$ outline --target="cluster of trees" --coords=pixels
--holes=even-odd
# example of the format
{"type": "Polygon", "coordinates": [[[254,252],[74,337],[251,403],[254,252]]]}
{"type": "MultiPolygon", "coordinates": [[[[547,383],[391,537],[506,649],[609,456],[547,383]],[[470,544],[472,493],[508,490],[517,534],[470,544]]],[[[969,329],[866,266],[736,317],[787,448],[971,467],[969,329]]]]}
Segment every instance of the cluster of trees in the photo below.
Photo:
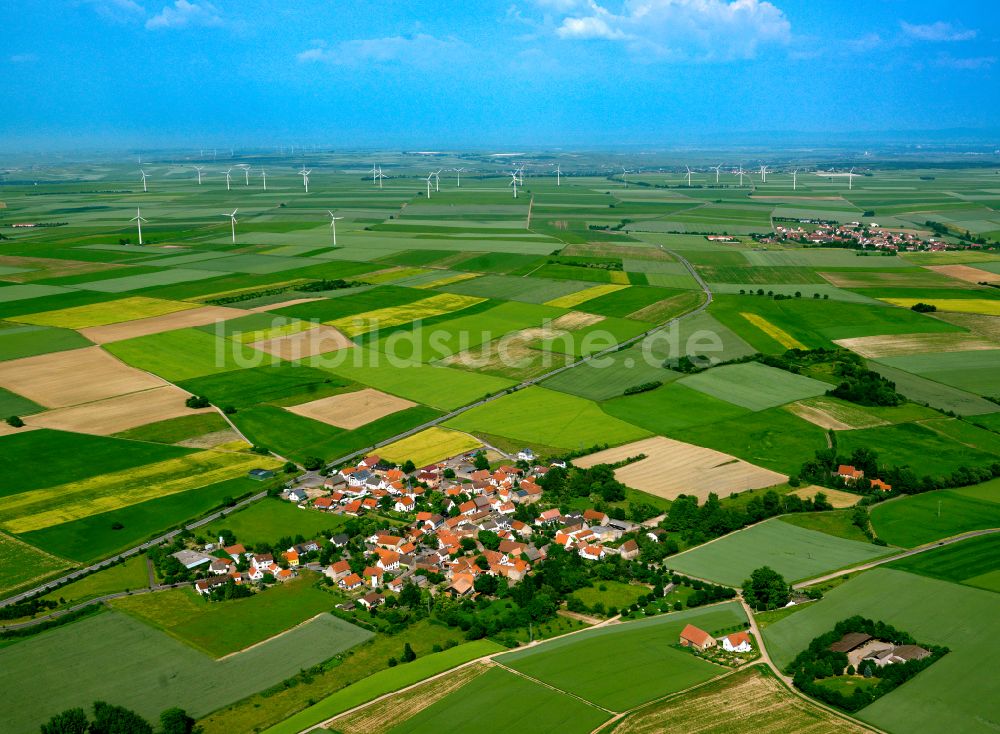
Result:
{"type": "Polygon", "coordinates": [[[764,611],[776,609],[785,606],[791,598],[792,588],[779,573],[767,566],[763,566],[754,570],[742,585],[744,600],[756,611],[764,611]]]}
{"type": "Polygon", "coordinates": [[[623,263],[619,260],[615,261],[573,260],[559,258],[561,259],[549,259],[546,264],[553,264],[570,266],[584,268],[605,270],[612,271],[623,271],[623,263]]]}
{"type": "Polygon", "coordinates": [[[58,606],[57,602],[50,600],[38,598],[33,598],[17,602],[4,607],[0,607],[0,620],[7,620],[18,619],[22,617],[30,617],[58,606]]]}
{"type": "Polygon", "coordinates": [[[643,383],[626,388],[623,393],[624,396],[632,395],[654,390],[663,385],[662,381],[656,380],[644,383],[643,383]]]}
{"type": "MultiPolygon", "coordinates": [[[[762,296],[766,295],[776,300],[784,300],[793,298],[802,298],[802,294],[801,291],[796,291],[793,296],[779,293],[775,294],[773,290],[769,290],[765,293],[764,288],[758,288],[756,291],[743,289],[740,289],[740,295],[755,295],[762,296]]],[[[814,292],[812,296],[815,299],[829,299],[829,294],[821,294],[814,292]]]]}
{"type": "Polygon", "coordinates": [[[793,494],[780,495],[772,489],[762,495],[753,496],[742,506],[724,506],[716,493],[711,493],[703,504],[699,506],[697,497],[681,495],[674,500],[661,526],[667,530],[681,533],[682,538],[692,545],[698,544],[776,515],[812,511],[823,511],[833,509],[823,494],[819,493],[811,500],[801,498],[793,494]]]}
{"type": "Polygon", "coordinates": [[[568,468],[554,467],[538,480],[539,485],[544,489],[549,498],[558,503],[579,497],[590,497],[596,495],[606,502],[616,502],[626,499],[626,486],[615,478],[613,467],[603,464],[585,469],[577,467],[568,468]]]}
{"type": "Polygon", "coordinates": [[[785,671],[793,677],[794,685],[807,694],[849,712],[857,711],[893,690],[932,664],[949,651],[948,648],[928,645],[920,645],[932,653],[928,658],[884,665],[881,669],[869,663],[864,664],[861,670],[855,672],[845,653],[831,651],[830,646],[837,642],[847,633],[860,632],[895,645],[918,644],[908,633],[899,630],[881,621],[874,621],[857,615],[836,623],[832,630],[812,640],[807,648],[798,654],[785,671]],[[851,696],[844,695],[841,691],[823,686],[816,682],[825,678],[843,675],[853,675],[857,672],[869,677],[877,673],[878,682],[875,686],[864,688],[856,687],[851,696]]]}
{"type": "Polygon", "coordinates": [[[919,302],[911,306],[911,310],[921,313],[932,313],[937,311],[937,306],[932,304],[922,303],[924,302],[919,302]]]}
{"type": "Polygon", "coordinates": [[[191,734],[198,734],[202,730],[184,710],[179,708],[171,708],[162,712],[159,718],[159,725],[156,729],[140,715],[129,709],[97,700],[92,706],[93,714],[89,720],[86,712],[81,707],[68,709],[54,716],[47,722],[41,726],[41,734],[155,734],[191,734]]]}
{"type": "Polygon", "coordinates": [[[895,383],[860,364],[845,360],[836,362],[835,373],[841,380],[838,385],[826,394],[857,404],[868,406],[897,406],[906,402],[906,398],[895,391],[895,383]]]}

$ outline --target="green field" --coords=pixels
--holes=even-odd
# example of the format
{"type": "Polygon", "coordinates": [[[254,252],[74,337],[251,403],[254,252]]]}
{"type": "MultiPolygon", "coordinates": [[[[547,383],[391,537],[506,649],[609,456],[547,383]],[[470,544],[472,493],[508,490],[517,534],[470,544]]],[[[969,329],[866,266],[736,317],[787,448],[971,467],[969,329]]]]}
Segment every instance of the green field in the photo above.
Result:
{"type": "Polygon", "coordinates": [[[645,586],[624,583],[611,580],[607,580],[577,590],[571,595],[590,607],[597,603],[603,604],[606,609],[613,607],[620,610],[631,605],[637,601],[639,597],[649,593],[650,589],[645,586]]]}
{"type": "Polygon", "coordinates": [[[426,708],[407,721],[389,731],[395,734],[413,733],[417,734],[464,733],[471,727],[492,731],[516,731],[531,734],[560,731],[576,734],[588,734],[610,717],[607,712],[565,694],[537,684],[500,668],[493,668],[463,686],[459,690],[426,708]]]}
{"type": "Polygon", "coordinates": [[[986,396],[1000,395],[1000,371],[997,366],[1000,355],[1000,350],[982,350],[969,352],[948,352],[879,358],[880,362],[892,367],[914,373],[931,380],[963,390],[986,396]]]}
{"type": "Polygon", "coordinates": [[[183,381],[178,384],[193,394],[206,397],[214,404],[220,406],[233,406],[239,408],[264,403],[283,405],[292,405],[317,399],[342,391],[351,382],[336,377],[328,372],[294,363],[281,362],[272,365],[215,374],[183,381]]]}
{"type": "Polygon", "coordinates": [[[824,599],[765,628],[763,634],[772,657],[779,666],[784,666],[815,637],[830,630],[836,622],[856,614],[883,621],[909,633],[922,642],[948,646],[951,651],[932,666],[899,688],[859,712],[858,717],[889,732],[942,731],[964,734],[983,731],[984,722],[1000,722],[1000,703],[994,694],[992,676],[970,675],[970,671],[979,670],[983,656],[992,657],[1000,652],[1000,620],[996,613],[997,598],[994,593],[891,569],[880,569],[868,571],[826,592],[824,599]]]}
{"type": "Polygon", "coordinates": [[[617,397],[602,404],[602,409],[610,415],[658,434],[667,435],[684,428],[737,418],[748,413],[746,409],[691,388],[680,382],[672,382],[654,390],[624,397],[617,397]]]}
{"type": "Polygon", "coordinates": [[[605,443],[615,445],[646,437],[648,432],[603,413],[597,404],[584,399],[538,387],[530,387],[468,411],[449,421],[445,425],[459,430],[499,435],[509,438],[563,448],[577,449],[605,443]]]}
{"type": "MultiPolygon", "coordinates": [[[[918,423],[907,423],[841,432],[838,435],[838,448],[842,454],[849,455],[854,449],[864,447],[877,451],[879,464],[898,466],[908,466],[920,477],[927,475],[943,476],[960,467],[988,467],[997,460],[997,455],[951,437],[945,430],[937,429],[936,424],[948,421],[931,420],[918,423]],[[933,464],[928,464],[928,457],[934,457],[933,464]]],[[[968,431],[978,431],[988,436],[993,435],[968,425],[968,431]]]]}
{"type": "Polygon", "coordinates": [[[623,711],[658,697],[684,689],[718,675],[718,668],[677,647],[679,631],[689,622],[712,633],[740,625],[746,618],[736,602],[710,607],[673,613],[583,632],[553,640],[533,648],[515,651],[496,658],[500,663],[613,711],[623,711]]]}
{"type": "Polygon", "coordinates": [[[160,443],[171,444],[212,433],[230,430],[229,424],[217,412],[209,412],[175,418],[148,424],[119,433],[114,437],[139,441],[148,441],[160,443]]]}
{"type": "Polygon", "coordinates": [[[754,411],[763,410],[800,399],[822,395],[831,387],[826,383],[755,362],[726,365],[682,378],[679,384],[754,411]]]}
{"type": "Polygon", "coordinates": [[[106,350],[131,366],[154,373],[167,380],[176,382],[227,371],[257,367],[275,362],[277,358],[234,341],[222,339],[197,329],[183,329],[106,344],[106,350]]]}
{"type": "Polygon", "coordinates": [[[732,586],[739,586],[755,569],[766,565],[779,572],[789,581],[797,581],[819,575],[825,572],[863,563],[891,553],[891,549],[842,538],[790,524],[777,519],[771,519],[671,557],[666,563],[672,570],[732,586]]]}
{"type": "Polygon", "coordinates": [[[68,329],[37,326],[10,325],[0,329],[0,360],[10,360],[91,346],[91,342],[77,332],[68,329]]]}
{"type": "Polygon", "coordinates": [[[71,564],[0,532],[0,595],[5,595],[35,580],[68,568],[71,564]]]}
{"type": "Polygon", "coordinates": [[[411,685],[431,676],[442,673],[464,663],[503,650],[495,643],[484,639],[459,645],[444,651],[423,656],[408,664],[379,671],[338,691],[319,702],[266,730],[266,734],[296,734],[303,729],[378,697],[411,685]]]}
{"type": "Polygon", "coordinates": [[[938,382],[877,362],[871,362],[869,367],[895,383],[897,392],[916,402],[924,403],[943,411],[952,411],[960,415],[973,416],[997,413],[998,405],[973,393],[938,382]]]}
{"type": "Polygon", "coordinates": [[[1000,592],[1000,534],[993,534],[976,537],[892,562],[888,567],[947,581],[952,581],[992,591],[1000,592]]]}
{"type": "Polygon", "coordinates": [[[207,538],[214,538],[224,529],[228,529],[236,535],[238,542],[249,545],[260,543],[274,543],[281,537],[294,537],[300,534],[307,538],[315,538],[329,531],[336,533],[348,517],[313,510],[303,511],[292,503],[275,499],[258,502],[213,522],[200,532],[207,538]]]}
{"type": "MultiPolygon", "coordinates": [[[[942,490],[907,496],[873,506],[871,510],[871,521],[876,533],[891,544],[903,547],[913,547],[966,532],[1000,526],[1000,496],[970,496],[965,489],[959,490],[942,490]]],[[[1000,486],[1000,480],[993,480],[979,487],[993,489],[993,495],[1000,486]]]]}
{"type": "Polygon", "coordinates": [[[222,602],[210,602],[200,596],[191,588],[173,589],[157,593],[125,597],[112,601],[113,606],[150,624],[201,651],[216,658],[233,653],[265,640],[314,616],[330,611],[337,602],[338,598],[315,587],[316,574],[304,572],[300,576],[244,599],[222,602]]]}
{"type": "Polygon", "coordinates": [[[146,557],[142,555],[134,555],[123,563],[117,564],[60,587],[56,590],[42,597],[54,601],[64,600],[68,605],[112,593],[146,588],[149,584],[146,557]]]}
{"type": "Polygon", "coordinates": [[[183,707],[190,715],[201,716],[257,690],[263,689],[364,641],[371,634],[328,614],[263,644],[219,662],[151,626],[119,612],[107,612],[0,649],[0,685],[21,703],[5,713],[5,731],[11,734],[36,734],[41,723],[56,713],[74,706],[89,708],[95,699],[129,707],[150,720],[156,720],[162,710],[175,706],[183,707]],[[39,665],[39,661],[60,660],[58,665],[39,665]]]}

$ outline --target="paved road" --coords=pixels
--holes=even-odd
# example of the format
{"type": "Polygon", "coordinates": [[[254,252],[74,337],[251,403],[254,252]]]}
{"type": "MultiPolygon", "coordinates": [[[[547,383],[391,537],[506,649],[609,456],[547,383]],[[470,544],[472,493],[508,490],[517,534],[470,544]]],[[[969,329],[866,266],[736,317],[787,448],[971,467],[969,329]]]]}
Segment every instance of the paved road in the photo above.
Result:
{"type": "Polygon", "coordinates": [[[993,528],[964,533],[959,535],[925,544],[909,550],[846,569],[839,570],[819,577],[794,584],[794,588],[800,589],[825,582],[842,576],[876,567],[894,561],[972,538],[1000,532],[1000,528],[993,528]]]}
{"type": "MultiPolygon", "coordinates": [[[[660,249],[673,255],[688,269],[706,295],[706,300],[696,308],[614,346],[516,385],[502,392],[486,397],[372,445],[333,460],[327,465],[332,468],[369,453],[377,449],[445,422],[463,413],[491,402],[512,393],[534,385],[563,372],[602,358],[634,344],[657,332],[671,327],[683,319],[703,312],[712,303],[712,294],[707,284],[689,261],[677,253],[660,245],[660,249]]],[[[174,530],[106,559],[0,601],[0,608],[51,590],[90,572],[99,570],[154,546],[169,542],[182,531],[174,530]]],[[[267,492],[262,492],[240,501],[233,508],[228,508],[186,525],[187,530],[193,530],[265,497],[267,492]]],[[[219,411],[234,430],[239,431],[226,415],[219,411]]]]}

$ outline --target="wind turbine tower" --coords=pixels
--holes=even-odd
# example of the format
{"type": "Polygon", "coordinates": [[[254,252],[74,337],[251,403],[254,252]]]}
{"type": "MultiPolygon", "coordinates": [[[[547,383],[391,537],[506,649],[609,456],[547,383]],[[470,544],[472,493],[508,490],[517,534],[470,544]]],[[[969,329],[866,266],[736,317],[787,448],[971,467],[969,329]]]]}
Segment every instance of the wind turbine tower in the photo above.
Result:
{"type": "Polygon", "coordinates": [[[143,186],[144,193],[148,192],[147,191],[147,175],[144,170],[140,169],[141,178],[143,186]]]}
{"type": "Polygon", "coordinates": [[[139,208],[137,208],[137,215],[131,221],[136,221],[138,228],[138,233],[139,245],[143,245],[142,231],[141,226],[142,222],[147,221],[147,220],[141,217],[141,213],[139,208]]]}
{"type": "Polygon", "coordinates": [[[379,189],[383,189],[383,179],[387,177],[382,173],[380,164],[377,169],[376,177],[378,181],[378,185],[379,189]]]}
{"type": "Polygon", "coordinates": [[[622,167],[622,177],[623,175],[624,188],[628,189],[628,185],[627,176],[630,171],[624,167],[622,167]]]}
{"type": "Polygon", "coordinates": [[[561,168],[560,164],[557,164],[556,170],[557,178],[557,186],[558,188],[561,184],[561,168]]]}
{"type": "Polygon", "coordinates": [[[266,170],[262,169],[261,170],[261,174],[263,186],[263,191],[267,191],[266,182],[266,170]]]}
{"type": "Polygon", "coordinates": [[[793,191],[797,190],[797,175],[798,169],[794,169],[792,173],[793,183],[793,191]]]}
{"type": "Polygon", "coordinates": [[[337,246],[336,235],[336,221],[344,218],[343,216],[339,217],[334,215],[332,211],[328,210],[328,214],[330,215],[331,221],[332,238],[333,246],[335,247],[337,246]]]}
{"type": "Polygon", "coordinates": [[[202,185],[202,172],[204,167],[202,166],[194,166],[194,167],[197,172],[198,181],[198,185],[202,185]]]}
{"type": "Polygon", "coordinates": [[[460,189],[461,180],[460,176],[461,172],[467,170],[464,168],[457,168],[453,170],[456,172],[456,184],[460,189]]]}
{"type": "Polygon", "coordinates": [[[439,192],[440,180],[440,174],[442,169],[438,169],[437,171],[433,173],[435,180],[435,192],[439,192]]]}
{"type": "Polygon", "coordinates": [[[853,186],[853,178],[854,178],[856,174],[854,172],[855,168],[853,166],[848,174],[849,182],[849,190],[852,190],[853,186]]]}
{"type": "Polygon", "coordinates": [[[766,183],[766,175],[768,171],[767,170],[766,165],[761,165],[760,168],[761,179],[762,183],[766,183]]]}
{"type": "Polygon", "coordinates": [[[231,173],[232,169],[231,168],[226,171],[226,179],[227,191],[231,190],[231,173]]]}
{"type": "Polygon", "coordinates": [[[722,164],[721,164],[714,167],[713,167],[716,173],[716,183],[718,186],[719,182],[720,170],[721,170],[722,164]]]}
{"type": "Polygon", "coordinates": [[[431,180],[434,176],[434,172],[430,172],[426,178],[426,188],[427,186],[426,194],[428,201],[431,197],[431,180]]]}
{"type": "Polygon", "coordinates": [[[308,186],[309,182],[309,174],[311,173],[311,169],[309,170],[305,169],[303,165],[303,168],[299,171],[299,175],[303,176],[303,182],[305,191],[308,195],[309,188],[308,186]]]}
{"type": "Polygon", "coordinates": [[[250,167],[249,165],[241,164],[239,167],[243,169],[245,173],[245,185],[249,187],[249,175],[250,167]]]}
{"type": "Polygon", "coordinates": [[[513,187],[513,198],[516,199],[517,197],[518,175],[517,171],[515,171],[510,174],[512,179],[509,185],[513,187]]]}
{"type": "Polygon", "coordinates": [[[691,169],[687,166],[685,166],[687,173],[686,172],[687,182],[687,186],[691,188],[691,179],[692,173],[691,169]]]}
{"type": "Polygon", "coordinates": [[[232,236],[232,242],[234,243],[236,242],[235,231],[235,224],[237,223],[236,214],[239,209],[234,209],[231,214],[225,214],[222,216],[229,216],[231,220],[232,236]]]}

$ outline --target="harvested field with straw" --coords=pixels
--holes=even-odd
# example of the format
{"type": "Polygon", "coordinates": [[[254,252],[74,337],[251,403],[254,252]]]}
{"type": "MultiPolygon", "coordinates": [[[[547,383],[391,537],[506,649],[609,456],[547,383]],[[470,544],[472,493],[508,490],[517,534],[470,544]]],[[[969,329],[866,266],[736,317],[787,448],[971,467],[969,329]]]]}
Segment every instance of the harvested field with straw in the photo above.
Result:
{"type": "Polygon", "coordinates": [[[290,412],[328,424],[347,429],[355,429],[390,414],[415,406],[414,402],[373,389],[368,388],[352,392],[331,396],[285,408],[290,412]]]}
{"type": "Polygon", "coordinates": [[[1000,343],[974,334],[948,333],[933,333],[929,334],[908,334],[869,336],[835,340],[835,343],[864,357],[873,358],[919,354],[931,352],[953,352],[997,349],[1000,343]]]}
{"type": "Polygon", "coordinates": [[[749,463],[724,453],[663,437],[657,436],[609,449],[574,460],[574,464],[585,468],[600,464],[615,463],[644,453],[646,458],[616,470],[615,475],[618,480],[633,488],[667,499],[673,499],[682,494],[693,495],[704,501],[711,492],[721,495],[776,485],[787,480],[785,475],[749,463]]]}
{"type": "Polygon", "coordinates": [[[1000,282],[1000,274],[967,265],[957,264],[955,265],[937,265],[925,266],[928,270],[970,283],[977,284],[983,282],[992,283],[996,283],[1000,282]]]}
{"type": "Polygon", "coordinates": [[[823,493],[826,497],[828,502],[836,509],[841,509],[854,506],[861,499],[860,495],[853,494],[848,492],[812,485],[804,487],[800,487],[789,493],[797,496],[805,500],[814,498],[819,493],[823,493]]]}
{"type": "Polygon", "coordinates": [[[572,308],[592,299],[629,287],[628,285],[614,284],[604,284],[595,286],[573,293],[561,296],[546,302],[545,305],[566,308],[572,308]]]}
{"type": "Polygon", "coordinates": [[[167,384],[159,378],[124,364],[96,346],[71,351],[59,352],[0,363],[0,385],[42,405],[54,408],[80,404],[163,386],[167,384]]]}
{"type": "Polygon", "coordinates": [[[109,435],[150,423],[197,413],[213,412],[212,407],[194,410],[184,405],[189,393],[173,385],[159,387],[75,406],[57,409],[25,417],[26,424],[32,426],[99,435],[109,435]]]}
{"type": "Polygon", "coordinates": [[[872,731],[867,727],[852,723],[795,695],[758,665],[705,685],[692,692],[643,709],[627,717],[609,732],[616,734],[659,734],[670,730],[689,734],[784,734],[788,732],[815,734],[861,734],[872,731]]]}
{"type": "Polygon", "coordinates": [[[286,360],[292,361],[355,346],[353,342],[332,326],[324,325],[319,325],[300,332],[260,341],[249,343],[252,348],[263,351],[286,360]]]}
{"type": "Polygon", "coordinates": [[[96,344],[103,344],[184,328],[200,326],[243,316],[248,313],[238,309],[214,306],[205,306],[168,314],[119,323],[80,329],[81,334],[96,344]]]}

